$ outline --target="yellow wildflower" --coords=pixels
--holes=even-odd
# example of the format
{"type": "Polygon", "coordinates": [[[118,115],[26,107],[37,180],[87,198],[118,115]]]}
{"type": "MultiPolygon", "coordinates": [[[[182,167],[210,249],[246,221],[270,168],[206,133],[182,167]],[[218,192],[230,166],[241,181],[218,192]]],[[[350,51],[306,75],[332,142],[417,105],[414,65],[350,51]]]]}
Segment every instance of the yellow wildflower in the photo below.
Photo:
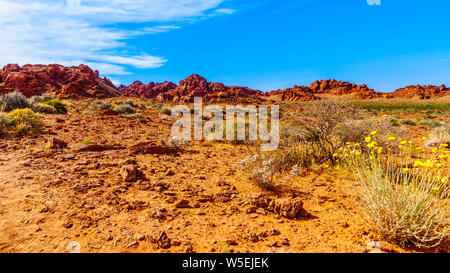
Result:
{"type": "Polygon", "coordinates": [[[375,131],[373,131],[369,134],[373,136],[377,134],[379,132],[375,131]]]}
{"type": "Polygon", "coordinates": [[[370,142],[372,141],[372,138],[369,136],[365,138],[365,142],[369,143],[370,142]]]}
{"type": "Polygon", "coordinates": [[[395,141],[396,139],[396,137],[391,137],[393,136],[389,137],[388,136],[388,141],[395,141]]]}

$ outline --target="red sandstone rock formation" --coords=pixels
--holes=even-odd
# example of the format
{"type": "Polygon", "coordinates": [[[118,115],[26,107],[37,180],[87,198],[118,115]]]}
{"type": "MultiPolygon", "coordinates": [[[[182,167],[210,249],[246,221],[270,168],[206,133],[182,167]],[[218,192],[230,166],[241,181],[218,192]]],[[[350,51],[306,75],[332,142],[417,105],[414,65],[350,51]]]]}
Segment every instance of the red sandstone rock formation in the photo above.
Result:
{"type": "Polygon", "coordinates": [[[118,89],[125,94],[130,94],[135,95],[141,97],[150,98],[155,99],[159,94],[167,92],[176,88],[178,86],[177,85],[171,82],[158,83],[150,82],[150,83],[146,85],[139,81],[136,81],[131,84],[132,85],[126,86],[121,85],[118,89]]]}
{"type": "Polygon", "coordinates": [[[382,94],[374,91],[373,89],[369,89],[366,84],[358,85],[351,83],[333,80],[329,79],[329,80],[316,81],[310,85],[310,89],[312,89],[315,94],[321,94],[344,95],[353,95],[359,99],[371,99],[379,97],[382,97],[382,94]]]}
{"type": "Polygon", "coordinates": [[[18,91],[29,97],[35,95],[40,95],[44,93],[49,93],[61,98],[75,98],[90,97],[101,98],[112,97],[121,95],[120,91],[106,78],[99,78],[99,71],[94,71],[86,65],[67,67],[56,64],[48,65],[25,65],[21,67],[16,64],[9,64],[0,71],[0,94],[10,93],[8,92],[18,91]]]}
{"type": "Polygon", "coordinates": [[[221,83],[211,83],[201,76],[195,74],[188,77],[184,80],[180,81],[179,85],[174,89],[167,92],[161,93],[156,98],[161,101],[186,102],[193,102],[195,97],[203,97],[203,101],[213,101],[219,98],[236,99],[246,97],[264,95],[261,91],[251,89],[244,87],[239,87],[227,86],[221,83]]]}
{"type": "Polygon", "coordinates": [[[285,101],[309,101],[319,99],[314,94],[312,90],[308,87],[302,86],[295,86],[292,88],[288,88],[284,90],[280,90],[274,91],[268,93],[268,97],[273,95],[278,96],[279,99],[285,101]]]}
{"type": "Polygon", "coordinates": [[[400,98],[423,99],[429,99],[438,97],[442,97],[450,95],[450,89],[444,85],[440,86],[434,86],[430,85],[426,86],[416,85],[418,86],[406,86],[408,87],[398,89],[394,92],[386,95],[387,98],[400,98]]]}

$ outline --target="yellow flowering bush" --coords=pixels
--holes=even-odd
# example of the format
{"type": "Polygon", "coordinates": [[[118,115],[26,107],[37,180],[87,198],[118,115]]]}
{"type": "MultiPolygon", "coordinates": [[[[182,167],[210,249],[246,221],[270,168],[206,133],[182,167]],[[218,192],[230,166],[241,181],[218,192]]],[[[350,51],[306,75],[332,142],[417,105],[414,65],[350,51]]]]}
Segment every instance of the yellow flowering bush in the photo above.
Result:
{"type": "MultiPolygon", "coordinates": [[[[365,139],[368,150],[350,143],[334,158],[341,158],[360,184],[357,188],[358,198],[358,204],[367,225],[384,239],[395,242],[401,245],[413,244],[419,247],[435,247],[450,234],[448,230],[450,188],[447,170],[448,162],[448,151],[444,145],[429,151],[424,148],[416,146],[411,141],[401,140],[397,143],[401,153],[393,153],[391,149],[384,150],[377,146],[376,132],[372,132],[365,139]]],[[[396,142],[396,137],[386,137],[389,141],[396,142]]]]}

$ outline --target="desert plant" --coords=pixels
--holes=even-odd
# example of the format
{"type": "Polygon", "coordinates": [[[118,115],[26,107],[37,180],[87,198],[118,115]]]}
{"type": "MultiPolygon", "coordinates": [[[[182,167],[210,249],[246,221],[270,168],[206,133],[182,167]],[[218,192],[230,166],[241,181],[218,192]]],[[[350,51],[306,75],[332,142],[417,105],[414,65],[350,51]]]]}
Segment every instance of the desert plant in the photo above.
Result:
{"type": "Polygon", "coordinates": [[[170,116],[172,113],[171,109],[167,108],[162,108],[160,112],[161,114],[170,116]]]}
{"type": "Polygon", "coordinates": [[[99,99],[97,99],[93,101],[88,104],[95,110],[106,110],[111,108],[112,106],[112,104],[108,102],[103,101],[99,99]]]}
{"type": "Polygon", "coordinates": [[[37,96],[38,95],[33,96],[28,100],[29,102],[29,104],[34,105],[36,103],[41,103],[54,99],[54,97],[52,95],[48,94],[43,94],[45,95],[37,96]]]}
{"type": "Polygon", "coordinates": [[[34,104],[33,104],[31,109],[32,109],[33,112],[38,113],[51,114],[55,114],[57,113],[55,108],[52,106],[48,105],[44,103],[36,103],[34,104]]]}
{"type": "Polygon", "coordinates": [[[92,142],[90,138],[85,138],[79,143],[86,145],[93,143],[92,142]]]}
{"type": "Polygon", "coordinates": [[[66,106],[63,101],[62,101],[58,99],[52,99],[44,102],[44,104],[50,106],[54,108],[56,113],[59,114],[67,114],[67,110],[66,106]]]}
{"type": "Polygon", "coordinates": [[[442,144],[445,144],[450,145],[450,126],[446,125],[438,127],[437,127],[432,130],[429,136],[429,140],[426,142],[426,146],[430,147],[433,146],[438,146],[442,144]]]}
{"type": "Polygon", "coordinates": [[[126,100],[122,103],[125,104],[126,104],[134,108],[135,106],[136,108],[136,106],[135,102],[131,99],[127,99],[129,100],[126,100]]]}
{"type": "Polygon", "coordinates": [[[140,113],[135,113],[133,114],[128,114],[123,116],[130,119],[138,119],[143,120],[145,117],[140,113]]]}
{"type": "Polygon", "coordinates": [[[267,190],[272,190],[275,188],[274,177],[277,171],[277,164],[274,164],[275,158],[268,158],[263,154],[255,154],[245,158],[238,163],[238,168],[246,173],[248,178],[261,188],[267,190]]]}
{"type": "MultiPolygon", "coordinates": [[[[332,132],[339,137],[341,143],[346,143],[350,142],[355,143],[364,144],[367,132],[376,132],[380,135],[388,135],[392,137],[397,137],[405,133],[405,129],[394,126],[386,119],[382,118],[369,118],[371,119],[354,120],[350,120],[337,125],[332,132]]],[[[386,138],[380,138],[378,142],[378,147],[389,147],[394,148],[394,143],[386,138]]],[[[363,148],[366,146],[362,146],[363,148]]]]}
{"type": "Polygon", "coordinates": [[[184,138],[173,136],[175,137],[170,138],[168,142],[167,141],[167,145],[181,151],[185,149],[191,145],[190,141],[183,139],[184,138]]]}
{"type": "Polygon", "coordinates": [[[42,126],[42,121],[31,109],[27,108],[25,109],[16,109],[12,111],[6,115],[6,122],[8,127],[14,130],[19,133],[35,132],[40,130],[42,126]]]}
{"type": "Polygon", "coordinates": [[[447,183],[448,179],[441,176],[442,169],[445,165],[446,157],[435,156],[440,160],[430,159],[423,161],[418,160],[412,161],[409,150],[404,145],[405,151],[400,156],[396,156],[388,151],[383,152],[371,138],[368,146],[372,149],[366,152],[357,148],[350,151],[345,151],[343,156],[353,174],[359,183],[356,189],[358,196],[357,203],[366,224],[384,239],[401,245],[412,244],[418,247],[432,247],[436,246],[449,235],[447,228],[449,213],[448,209],[450,188],[447,183]],[[399,168],[399,162],[404,164],[404,168],[399,168]]]}
{"type": "Polygon", "coordinates": [[[7,112],[14,111],[12,110],[18,109],[22,109],[30,107],[28,101],[26,97],[20,93],[15,91],[16,92],[9,93],[2,96],[0,96],[0,111],[7,112]]]}
{"type": "Polygon", "coordinates": [[[131,106],[128,104],[122,104],[114,106],[113,110],[121,114],[131,114],[135,113],[135,109],[131,106]]]}
{"type": "Polygon", "coordinates": [[[414,120],[410,119],[405,119],[407,120],[401,120],[400,123],[405,125],[416,126],[417,124],[418,123],[414,120]]]}
{"type": "Polygon", "coordinates": [[[0,113],[0,136],[4,134],[7,128],[7,123],[6,114],[4,113],[0,113]]]}

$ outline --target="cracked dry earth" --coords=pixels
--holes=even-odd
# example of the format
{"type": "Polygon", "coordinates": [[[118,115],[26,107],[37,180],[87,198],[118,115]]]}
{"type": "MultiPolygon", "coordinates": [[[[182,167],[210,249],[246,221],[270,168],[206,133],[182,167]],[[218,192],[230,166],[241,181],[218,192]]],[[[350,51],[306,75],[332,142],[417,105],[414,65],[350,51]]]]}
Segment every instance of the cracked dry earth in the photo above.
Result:
{"type": "Polygon", "coordinates": [[[276,192],[264,192],[238,172],[237,162],[246,157],[246,147],[215,143],[209,147],[196,143],[177,155],[144,148],[162,138],[168,138],[173,120],[161,116],[158,110],[139,110],[150,121],[145,124],[136,119],[129,119],[120,116],[82,115],[83,102],[75,102],[66,116],[44,115],[45,127],[43,132],[34,136],[7,136],[0,139],[0,252],[236,252],[364,252],[368,241],[376,238],[352,216],[357,213],[351,200],[352,190],[356,182],[339,178],[339,173],[307,174],[286,178],[276,192]],[[138,170],[138,181],[125,182],[120,170],[127,167],[138,170]],[[48,143],[55,137],[67,143],[67,149],[47,149],[48,143]],[[90,138],[91,142],[103,146],[81,145],[81,140],[90,138]]]}

